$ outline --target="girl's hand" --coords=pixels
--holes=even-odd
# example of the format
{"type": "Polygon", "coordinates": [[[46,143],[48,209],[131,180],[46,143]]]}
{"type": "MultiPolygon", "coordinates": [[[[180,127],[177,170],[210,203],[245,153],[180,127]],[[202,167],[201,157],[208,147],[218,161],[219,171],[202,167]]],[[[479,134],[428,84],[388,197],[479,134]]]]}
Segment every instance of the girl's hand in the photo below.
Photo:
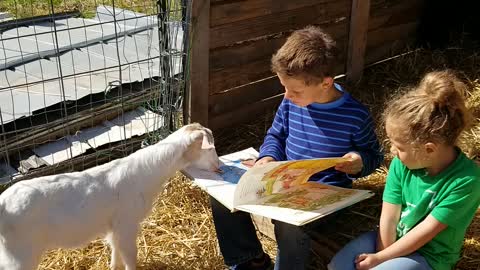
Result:
{"type": "Polygon", "coordinates": [[[341,163],[337,164],[335,167],[336,170],[352,175],[360,173],[363,168],[363,162],[361,157],[358,153],[354,152],[351,152],[344,155],[343,158],[347,158],[351,160],[341,163]]]}
{"type": "Polygon", "coordinates": [[[372,268],[383,262],[378,257],[376,253],[372,254],[359,254],[355,260],[356,269],[359,270],[367,270],[372,268]]]}
{"type": "Polygon", "coordinates": [[[256,166],[268,163],[276,160],[274,158],[269,156],[266,156],[262,158],[256,161],[257,162],[253,165],[256,166]]]}

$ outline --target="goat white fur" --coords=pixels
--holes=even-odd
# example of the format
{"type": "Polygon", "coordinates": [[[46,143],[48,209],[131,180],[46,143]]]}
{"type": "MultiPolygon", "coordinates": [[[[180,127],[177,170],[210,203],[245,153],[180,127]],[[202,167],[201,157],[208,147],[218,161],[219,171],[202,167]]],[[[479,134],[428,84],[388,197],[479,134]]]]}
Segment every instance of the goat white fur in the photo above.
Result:
{"type": "Polygon", "coordinates": [[[210,170],[218,169],[219,161],[213,143],[212,132],[198,124],[191,124],[183,127],[155,145],[139,150],[127,157],[80,172],[47,176],[19,182],[13,185],[0,195],[0,270],[25,270],[36,269],[42,254],[48,249],[59,248],[77,247],[104,234],[112,250],[110,268],[115,269],[136,270],[136,259],[137,255],[136,238],[139,228],[139,224],[148,214],[156,197],[163,189],[167,180],[173,176],[175,172],[189,166],[210,170]]]}

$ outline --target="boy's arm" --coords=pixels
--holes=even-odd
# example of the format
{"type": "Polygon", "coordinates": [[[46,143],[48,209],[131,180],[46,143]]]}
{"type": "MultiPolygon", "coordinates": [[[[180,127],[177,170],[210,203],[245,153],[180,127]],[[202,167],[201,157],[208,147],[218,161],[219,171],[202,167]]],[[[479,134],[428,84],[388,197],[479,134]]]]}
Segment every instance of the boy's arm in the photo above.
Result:
{"type": "Polygon", "coordinates": [[[271,127],[267,132],[263,143],[260,148],[260,151],[258,160],[268,156],[272,158],[277,161],[281,161],[286,159],[285,149],[285,145],[287,136],[285,124],[285,117],[286,113],[285,106],[286,101],[284,99],[279,107],[277,111],[271,127]]]}
{"type": "Polygon", "coordinates": [[[376,135],[374,129],[374,124],[371,115],[365,119],[363,124],[358,131],[354,134],[352,138],[356,152],[360,155],[363,165],[361,171],[353,177],[362,177],[368,175],[378,168],[383,161],[384,156],[376,135]]]}
{"type": "Polygon", "coordinates": [[[429,214],[423,221],[416,226],[404,236],[390,246],[375,254],[360,254],[357,259],[356,262],[357,269],[369,269],[381,263],[391,259],[410,254],[416,251],[424,245],[429,242],[448,226],[440,222],[429,214]]]}
{"type": "Polygon", "coordinates": [[[377,251],[380,251],[388,247],[393,244],[396,240],[396,229],[398,222],[400,218],[401,210],[401,205],[389,203],[390,202],[383,202],[380,220],[378,236],[377,241],[377,251]]]}

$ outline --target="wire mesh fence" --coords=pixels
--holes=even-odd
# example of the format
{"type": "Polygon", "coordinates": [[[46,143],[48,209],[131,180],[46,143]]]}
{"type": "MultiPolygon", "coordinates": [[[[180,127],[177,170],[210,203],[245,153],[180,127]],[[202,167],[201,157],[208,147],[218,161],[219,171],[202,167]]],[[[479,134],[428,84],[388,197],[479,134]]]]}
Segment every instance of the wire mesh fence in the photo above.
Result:
{"type": "Polygon", "coordinates": [[[189,0],[81,0],[1,0],[0,5],[0,184],[10,183],[20,180],[48,174],[84,169],[133,152],[143,144],[150,144],[174,130],[180,125],[187,69],[188,50],[189,0]]]}

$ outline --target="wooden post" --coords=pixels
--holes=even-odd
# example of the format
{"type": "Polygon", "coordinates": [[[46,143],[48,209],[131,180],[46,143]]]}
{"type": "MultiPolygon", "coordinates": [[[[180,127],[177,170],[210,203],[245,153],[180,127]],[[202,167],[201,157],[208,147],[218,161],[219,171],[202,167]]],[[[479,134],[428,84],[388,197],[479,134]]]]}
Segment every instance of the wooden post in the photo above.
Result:
{"type": "Polygon", "coordinates": [[[190,64],[187,70],[189,70],[190,77],[187,83],[186,96],[186,108],[184,111],[184,122],[188,123],[193,122],[197,122],[205,126],[208,126],[208,108],[209,86],[209,47],[210,25],[210,0],[192,0],[190,34],[189,36],[190,40],[190,64]]]}
{"type": "Polygon", "coordinates": [[[363,71],[365,60],[365,52],[367,41],[368,25],[370,5],[370,0],[352,0],[352,6],[350,23],[349,38],[348,53],[346,69],[347,81],[355,83],[361,78],[363,71]]]}

